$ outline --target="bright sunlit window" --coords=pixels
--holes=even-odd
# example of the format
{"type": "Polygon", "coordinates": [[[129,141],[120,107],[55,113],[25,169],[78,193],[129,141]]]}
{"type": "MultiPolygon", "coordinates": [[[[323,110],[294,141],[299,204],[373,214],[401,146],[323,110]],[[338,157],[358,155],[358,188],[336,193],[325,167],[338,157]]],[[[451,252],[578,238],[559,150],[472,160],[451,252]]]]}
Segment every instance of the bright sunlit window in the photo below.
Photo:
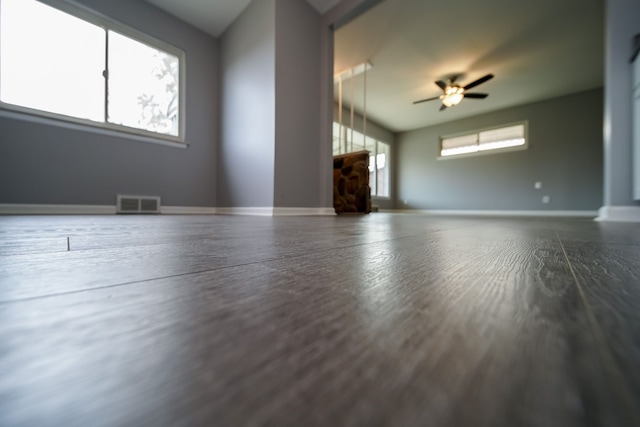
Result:
{"type": "Polygon", "coordinates": [[[464,155],[483,154],[489,151],[508,151],[527,148],[526,131],[526,122],[478,131],[470,133],[448,137],[442,137],[440,143],[440,157],[447,157],[464,155]]]}
{"type": "Polygon", "coordinates": [[[183,141],[181,125],[180,78],[184,55],[181,51],[98,16],[93,16],[84,9],[75,9],[67,3],[47,2],[62,7],[64,11],[35,0],[0,0],[0,105],[6,109],[82,122],[142,134],[158,135],[169,140],[183,141]]]}
{"type": "Polygon", "coordinates": [[[378,197],[390,197],[390,169],[389,160],[391,151],[389,144],[375,139],[365,135],[346,126],[341,126],[338,122],[333,122],[333,154],[337,155],[366,150],[370,152],[369,159],[369,185],[371,189],[371,195],[378,197]]]}

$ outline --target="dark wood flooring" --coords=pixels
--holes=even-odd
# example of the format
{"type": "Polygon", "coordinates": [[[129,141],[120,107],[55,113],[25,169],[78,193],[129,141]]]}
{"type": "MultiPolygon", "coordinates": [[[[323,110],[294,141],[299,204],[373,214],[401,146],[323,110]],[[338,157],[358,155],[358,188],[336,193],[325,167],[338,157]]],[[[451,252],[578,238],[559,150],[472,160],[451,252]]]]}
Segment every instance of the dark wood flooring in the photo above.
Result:
{"type": "Polygon", "coordinates": [[[416,215],[375,214],[345,217],[115,216],[91,217],[0,217],[0,426],[476,426],[507,427],[640,426],[640,225],[602,224],[587,220],[476,218],[446,218],[416,215]]]}

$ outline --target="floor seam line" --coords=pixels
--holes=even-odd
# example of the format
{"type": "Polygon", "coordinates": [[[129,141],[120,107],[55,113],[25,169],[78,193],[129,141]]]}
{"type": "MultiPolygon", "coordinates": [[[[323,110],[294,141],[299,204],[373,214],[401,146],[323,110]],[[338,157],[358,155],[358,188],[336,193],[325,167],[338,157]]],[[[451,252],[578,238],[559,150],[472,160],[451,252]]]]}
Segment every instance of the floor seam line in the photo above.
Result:
{"type": "MultiPolygon", "coordinates": [[[[567,264],[581,300],[582,304],[585,309],[591,333],[594,337],[600,358],[604,368],[605,374],[611,388],[618,398],[613,400],[616,402],[623,402],[624,408],[623,412],[626,414],[626,421],[638,421],[633,409],[632,396],[628,390],[622,378],[621,373],[609,349],[609,345],[590,305],[583,288],[577,276],[561,239],[555,230],[556,237],[560,246],[565,260],[567,264]]],[[[640,423],[636,423],[628,425],[640,425],[640,423]]],[[[615,406],[621,405],[619,403],[615,406]]]]}
{"type": "Polygon", "coordinates": [[[0,301],[0,306],[7,304],[24,302],[75,294],[119,287],[172,278],[184,277],[186,276],[202,274],[232,268],[263,264],[272,262],[299,258],[317,254],[329,252],[337,250],[353,248],[408,238],[417,237],[414,235],[409,236],[402,236],[391,239],[387,239],[333,248],[298,255],[275,258],[237,264],[209,269],[157,277],[107,285],[52,294],[23,298],[0,301]]]}

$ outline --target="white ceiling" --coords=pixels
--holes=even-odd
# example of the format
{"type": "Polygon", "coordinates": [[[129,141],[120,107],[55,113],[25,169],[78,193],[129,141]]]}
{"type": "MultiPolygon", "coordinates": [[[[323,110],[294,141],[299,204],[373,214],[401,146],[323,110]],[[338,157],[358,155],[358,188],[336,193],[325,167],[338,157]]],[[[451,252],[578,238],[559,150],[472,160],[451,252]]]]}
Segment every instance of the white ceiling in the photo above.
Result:
{"type": "Polygon", "coordinates": [[[224,31],[251,2],[251,0],[145,0],[190,24],[218,38],[224,31]]]}
{"type": "MultiPolygon", "coordinates": [[[[145,0],[198,28],[218,38],[226,29],[241,13],[251,2],[251,0],[145,0]]],[[[306,0],[322,14],[338,3],[341,0],[306,0]]]]}
{"type": "MultiPolygon", "coordinates": [[[[366,61],[372,62],[373,67],[367,74],[367,111],[370,118],[393,131],[405,131],[522,104],[603,86],[604,72],[604,0],[596,0],[386,0],[335,32],[335,71],[339,72],[366,61]],[[452,74],[464,74],[457,82],[463,85],[492,72],[495,78],[469,91],[490,93],[485,100],[465,99],[460,105],[439,112],[440,100],[413,105],[413,101],[438,96],[443,92],[433,83],[452,74]]],[[[356,92],[355,110],[362,111],[362,92],[356,92]]],[[[355,77],[355,91],[362,90],[364,76],[355,77]]],[[[344,82],[343,91],[347,97],[350,93],[350,82],[344,82]]]]}
{"type": "MultiPolygon", "coordinates": [[[[373,67],[367,74],[368,85],[366,110],[371,119],[393,131],[409,130],[602,86],[604,79],[604,0],[385,0],[335,32],[335,71],[339,72],[366,61],[372,62],[373,67]],[[438,100],[414,105],[412,101],[440,95],[441,91],[433,82],[454,74],[464,74],[458,81],[463,85],[489,73],[495,74],[495,78],[477,87],[472,91],[490,93],[486,100],[464,99],[460,105],[440,112],[438,100]]],[[[146,0],[218,38],[252,0],[146,0]]],[[[306,0],[322,14],[341,0],[306,0]]],[[[356,94],[355,109],[362,112],[362,75],[353,79],[356,94]]],[[[349,84],[345,82],[345,94],[350,94],[349,84]]]]}

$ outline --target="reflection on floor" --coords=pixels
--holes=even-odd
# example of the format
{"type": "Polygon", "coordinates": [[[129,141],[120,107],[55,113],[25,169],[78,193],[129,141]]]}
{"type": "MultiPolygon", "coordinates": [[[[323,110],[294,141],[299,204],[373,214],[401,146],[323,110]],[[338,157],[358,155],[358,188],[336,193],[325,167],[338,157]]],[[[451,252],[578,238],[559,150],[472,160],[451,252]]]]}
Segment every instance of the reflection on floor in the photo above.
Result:
{"type": "Polygon", "coordinates": [[[478,218],[448,218],[414,215],[374,214],[366,216],[292,218],[208,216],[0,217],[0,426],[199,426],[564,426],[637,426],[640,385],[640,227],[629,224],[601,224],[585,220],[478,218]]]}

